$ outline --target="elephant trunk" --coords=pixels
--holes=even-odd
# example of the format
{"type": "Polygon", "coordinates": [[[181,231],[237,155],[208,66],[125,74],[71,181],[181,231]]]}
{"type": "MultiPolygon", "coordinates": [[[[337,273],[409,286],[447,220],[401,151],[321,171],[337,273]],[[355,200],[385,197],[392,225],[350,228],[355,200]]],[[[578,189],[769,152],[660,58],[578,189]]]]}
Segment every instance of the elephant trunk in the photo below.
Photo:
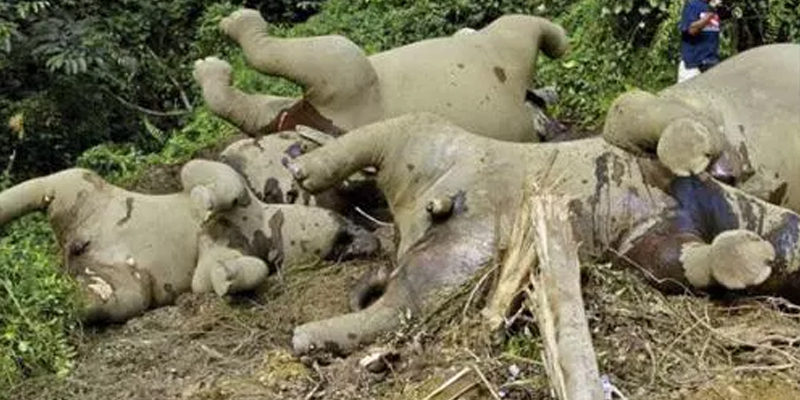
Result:
{"type": "Polygon", "coordinates": [[[0,193],[0,227],[8,223],[31,212],[45,209],[53,198],[54,192],[51,182],[56,176],[52,175],[46,177],[38,178],[26,181],[10,188],[0,193]]]}
{"type": "Polygon", "coordinates": [[[295,328],[292,343],[294,350],[297,354],[304,354],[317,349],[327,350],[339,355],[346,355],[354,351],[361,345],[372,342],[380,335],[398,328],[402,323],[402,317],[405,310],[402,304],[390,304],[389,298],[385,296],[369,307],[363,310],[323,320],[310,322],[295,328]]]}

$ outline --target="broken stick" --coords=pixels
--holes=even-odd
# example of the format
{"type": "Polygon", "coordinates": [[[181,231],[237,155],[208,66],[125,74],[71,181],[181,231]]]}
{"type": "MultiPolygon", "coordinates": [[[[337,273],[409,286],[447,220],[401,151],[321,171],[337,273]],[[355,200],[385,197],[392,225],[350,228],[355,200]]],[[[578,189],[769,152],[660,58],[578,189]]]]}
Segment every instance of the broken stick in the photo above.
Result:
{"type": "Polygon", "coordinates": [[[535,315],[544,344],[545,367],[557,398],[561,400],[596,400],[604,398],[602,387],[583,303],[580,282],[580,262],[569,219],[569,211],[566,198],[548,194],[539,194],[529,198],[532,223],[531,229],[538,259],[530,268],[530,281],[532,289],[528,291],[527,303],[535,315]]]}

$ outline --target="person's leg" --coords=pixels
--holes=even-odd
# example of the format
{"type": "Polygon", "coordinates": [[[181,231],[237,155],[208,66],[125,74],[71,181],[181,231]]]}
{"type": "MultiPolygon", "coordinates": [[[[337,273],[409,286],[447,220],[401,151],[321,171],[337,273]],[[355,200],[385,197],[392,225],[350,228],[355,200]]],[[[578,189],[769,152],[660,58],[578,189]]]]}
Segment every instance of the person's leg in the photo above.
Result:
{"type": "Polygon", "coordinates": [[[700,74],[700,70],[697,68],[687,68],[683,60],[681,60],[679,64],[678,73],[678,84],[700,74]]]}

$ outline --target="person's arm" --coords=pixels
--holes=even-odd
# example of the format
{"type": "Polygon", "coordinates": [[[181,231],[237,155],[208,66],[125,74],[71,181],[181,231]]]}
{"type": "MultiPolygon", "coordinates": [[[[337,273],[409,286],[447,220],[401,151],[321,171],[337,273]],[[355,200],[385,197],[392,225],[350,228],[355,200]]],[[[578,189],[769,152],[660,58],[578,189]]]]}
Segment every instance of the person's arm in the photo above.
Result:
{"type": "Polygon", "coordinates": [[[701,32],[703,28],[709,24],[714,16],[714,13],[710,12],[701,18],[691,23],[688,29],[688,33],[693,36],[694,36],[701,32]]]}

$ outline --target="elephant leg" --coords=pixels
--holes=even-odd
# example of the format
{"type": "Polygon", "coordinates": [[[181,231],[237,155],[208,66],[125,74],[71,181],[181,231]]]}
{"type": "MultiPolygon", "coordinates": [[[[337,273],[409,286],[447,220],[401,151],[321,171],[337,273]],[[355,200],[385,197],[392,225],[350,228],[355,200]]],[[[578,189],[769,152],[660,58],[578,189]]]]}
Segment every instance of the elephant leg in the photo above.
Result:
{"type": "Polygon", "coordinates": [[[203,214],[204,219],[211,213],[227,210],[238,205],[243,206],[249,204],[250,196],[246,183],[234,169],[226,164],[205,160],[192,160],[185,164],[181,170],[181,180],[184,190],[190,192],[190,199],[195,211],[203,214]]]}
{"type": "Polygon", "coordinates": [[[354,99],[360,99],[377,83],[377,75],[363,50],[346,38],[338,35],[304,38],[274,38],[267,35],[267,23],[255,9],[241,9],[224,18],[220,24],[222,31],[237,42],[242,49],[249,64],[262,73],[284,77],[302,85],[305,91],[305,99],[317,107],[337,103],[352,103],[354,99]]]}
{"type": "Polygon", "coordinates": [[[687,290],[704,289],[719,286],[729,289],[743,289],[761,284],[770,276],[771,270],[770,264],[776,255],[771,244],[753,232],[744,230],[735,230],[725,231],[716,236],[711,243],[707,243],[694,233],[687,232],[681,233],[663,226],[653,230],[637,240],[632,249],[624,254],[623,258],[626,262],[644,270],[648,278],[660,289],[668,292],[677,293],[687,290]]]}
{"type": "Polygon", "coordinates": [[[638,155],[655,153],[661,162],[677,176],[695,175],[706,170],[717,179],[732,182],[741,177],[749,166],[748,162],[721,133],[714,122],[678,100],[662,98],[642,90],[632,90],[621,95],[614,101],[607,114],[602,134],[603,138],[611,144],[638,155]]]}
{"type": "Polygon", "coordinates": [[[256,136],[267,132],[269,124],[278,116],[281,111],[290,107],[297,101],[296,99],[257,94],[247,94],[233,87],[231,83],[231,66],[226,62],[215,57],[209,57],[195,61],[193,75],[195,80],[201,88],[204,100],[211,112],[229,122],[245,133],[251,136],[256,136]]]}
{"type": "Polygon", "coordinates": [[[240,251],[218,244],[205,235],[200,237],[200,252],[197,267],[193,276],[192,291],[198,293],[208,292],[212,290],[220,296],[252,290],[258,287],[265,280],[269,273],[269,268],[263,260],[255,257],[242,255],[240,251]]]}
{"type": "Polygon", "coordinates": [[[684,118],[692,118],[694,113],[686,106],[676,102],[664,99],[645,91],[639,90],[631,90],[620,95],[614,100],[607,113],[603,128],[602,135],[607,142],[635,154],[650,154],[654,153],[664,131],[669,124],[676,120],[684,118]]]}
{"type": "MultiPolygon", "coordinates": [[[[325,190],[343,181],[361,169],[372,166],[378,169],[383,176],[382,180],[399,184],[400,176],[390,176],[394,172],[382,167],[400,163],[399,158],[409,162],[427,158],[415,148],[412,153],[404,153],[412,148],[415,141],[421,140],[422,132],[438,132],[437,129],[448,126],[446,121],[434,114],[426,113],[418,113],[389,119],[361,127],[319,148],[292,160],[286,159],[284,164],[303,188],[313,193],[325,190]]],[[[445,148],[452,145],[451,135],[425,135],[426,148],[445,148]]],[[[392,197],[385,191],[387,198],[392,197]]]]}

